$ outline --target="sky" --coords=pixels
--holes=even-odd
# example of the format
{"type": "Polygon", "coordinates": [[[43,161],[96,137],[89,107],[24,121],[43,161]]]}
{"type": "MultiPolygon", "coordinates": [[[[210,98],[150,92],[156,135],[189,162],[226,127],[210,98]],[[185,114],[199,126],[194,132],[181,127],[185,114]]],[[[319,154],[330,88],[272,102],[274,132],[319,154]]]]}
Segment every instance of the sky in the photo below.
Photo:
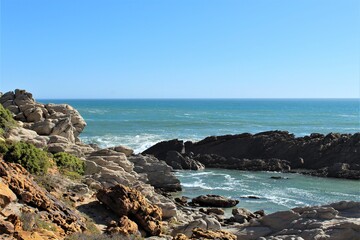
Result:
{"type": "Polygon", "coordinates": [[[360,98],[360,0],[354,0],[141,0],[0,0],[1,14],[1,46],[0,91],[5,92],[19,88],[32,92],[35,98],[223,98],[360,98]]]}

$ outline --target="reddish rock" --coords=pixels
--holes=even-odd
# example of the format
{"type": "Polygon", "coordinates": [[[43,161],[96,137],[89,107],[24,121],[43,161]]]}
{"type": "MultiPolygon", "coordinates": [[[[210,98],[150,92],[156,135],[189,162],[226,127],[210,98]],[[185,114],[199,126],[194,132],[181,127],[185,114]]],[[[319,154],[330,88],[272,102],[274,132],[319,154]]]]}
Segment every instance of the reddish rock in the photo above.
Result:
{"type": "Polygon", "coordinates": [[[106,232],[110,234],[120,234],[128,236],[129,235],[138,233],[138,227],[136,223],[131,220],[126,216],[122,216],[119,221],[112,221],[108,227],[107,226],[106,232]]]}
{"type": "Polygon", "coordinates": [[[210,230],[206,230],[199,228],[195,228],[194,230],[193,228],[193,233],[191,237],[191,239],[207,239],[226,240],[237,240],[237,238],[234,234],[227,232],[223,230],[212,231],[210,230]]]}
{"type": "Polygon", "coordinates": [[[111,187],[106,189],[100,189],[97,194],[97,198],[106,205],[113,211],[120,216],[127,216],[135,222],[145,230],[149,235],[154,236],[158,236],[161,232],[161,228],[162,212],[160,208],[155,205],[150,204],[142,194],[138,191],[125,186],[120,184],[111,187]]]}
{"type": "Polygon", "coordinates": [[[3,181],[1,177],[0,180],[0,209],[3,208],[11,202],[16,201],[17,199],[16,195],[11,191],[7,185],[3,181]]]}
{"type": "Polygon", "coordinates": [[[85,229],[85,225],[82,221],[80,217],[44,189],[39,186],[33,180],[31,176],[21,165],[13,163],[7,163],[0,159],[0,176],[11,190],[25,203],[37,208],[42,211],[46,211],[48,220],[61,227],[66,233],[81,232],[85,229]]]}

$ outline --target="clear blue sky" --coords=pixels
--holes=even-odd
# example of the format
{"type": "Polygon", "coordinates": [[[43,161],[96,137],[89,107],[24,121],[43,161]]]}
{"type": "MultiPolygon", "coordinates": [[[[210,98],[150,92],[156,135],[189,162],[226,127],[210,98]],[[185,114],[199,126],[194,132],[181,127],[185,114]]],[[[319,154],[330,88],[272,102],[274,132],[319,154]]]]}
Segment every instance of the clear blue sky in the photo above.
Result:
{"type": "Polygon", "coordinates": [[[5,92],[19,87],[33,92],[36,98],[359,98],[360,59],[360,0],[177,0],[21,0],[1,0],[1,66],[0,91],[5,92]]]}

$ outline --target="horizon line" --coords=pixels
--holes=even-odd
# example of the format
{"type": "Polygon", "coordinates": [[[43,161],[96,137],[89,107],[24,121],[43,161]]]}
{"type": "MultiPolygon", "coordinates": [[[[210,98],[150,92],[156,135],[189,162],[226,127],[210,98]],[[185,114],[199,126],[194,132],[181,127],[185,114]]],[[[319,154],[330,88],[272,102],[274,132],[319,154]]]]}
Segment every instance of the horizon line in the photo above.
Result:
{"type": "Polygon", "coordinates": [[[359,100],[360,102],[360,97],[355,97],[333,98],[329,97],[321,98],[316,98],[311,97],[307,98],[276,98],[252,98],[254,97],[248,98],[47,98],[41,97],[43,98],[35,98],[38,100],[359,100]]]}

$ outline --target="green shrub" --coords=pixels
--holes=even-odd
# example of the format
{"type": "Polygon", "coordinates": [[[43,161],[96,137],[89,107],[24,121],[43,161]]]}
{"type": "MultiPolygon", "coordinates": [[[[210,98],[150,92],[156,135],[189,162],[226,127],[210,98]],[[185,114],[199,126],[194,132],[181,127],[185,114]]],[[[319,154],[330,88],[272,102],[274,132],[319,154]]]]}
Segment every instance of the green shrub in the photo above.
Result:
{"type": "Polygon", "coordinates": [[[48,168],[51,164],[50,160],[48,156],[48,153],[42,150],[35,147],[34,145],[23,142],[18,142],[9,146],[8,150],[4,156],[4,160],[10,162],[19,163],[32,174],[42,174],[46,173],[48,168]]]}
{"type": "Polygon", "coordinates": [[[68,153],[62,152],[60,152],[53,155],[55,161],[57,166],[59,167],[61,172],[63,173],[67,173],[69,175],[75,175],[72,173],[76,173],[80,175],[83,175],[85,170],[85,165],[84,161],[75,156],[68,153]]]}
{"type": "Polygon", "coordinates": [[[0,135],[3,135],[3,133],[12,127],[16,126],[16,122],[13,118],[12,113],[7,109],[5,109],[0,103],[0,135]]]}
{"type": "Polygon", "coordinates": [[[7,143],[2,141],[0,141],[0,155],[5,155],[8,150],[8,146],[9,147],[7,143]]]}

